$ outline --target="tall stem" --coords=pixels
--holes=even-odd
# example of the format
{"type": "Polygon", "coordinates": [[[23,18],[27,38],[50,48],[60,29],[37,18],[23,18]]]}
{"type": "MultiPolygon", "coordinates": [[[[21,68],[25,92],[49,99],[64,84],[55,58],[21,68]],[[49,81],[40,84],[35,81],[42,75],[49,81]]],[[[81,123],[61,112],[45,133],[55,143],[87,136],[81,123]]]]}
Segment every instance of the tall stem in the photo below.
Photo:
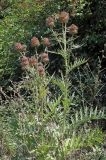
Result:
{"type": "MultiPolygon", "coordinates": [[[[68,82],[68,65],[69,67],[68,61],[67,46],[66,31],[67,27],[66,29],[66,22],[64,25],[62,24],[63,40],[63,44],[64,46],[63,50],[63,54],[65,65],[65,76],[63,78],[65,90],[64,97],[64,102],[66,102],[68,98],[68,90],[67,86],[68,82]]],[[[64,104],[64,131],[65,133],[66,121],[67,111],[68,107],[67,104],[64,104]]]]}
{"type": "Polygon", "coordinates": [[[64,47],[64,51],[63,55],[64,53],[65,66],[65,71],[66,69],[65,76],[67,80],[68,72],[68,61],[67,50],[67,46],[66,33],[66,23],[65,23],[64,27],[62,23],[63,35],[63,39],[64,47]]]}

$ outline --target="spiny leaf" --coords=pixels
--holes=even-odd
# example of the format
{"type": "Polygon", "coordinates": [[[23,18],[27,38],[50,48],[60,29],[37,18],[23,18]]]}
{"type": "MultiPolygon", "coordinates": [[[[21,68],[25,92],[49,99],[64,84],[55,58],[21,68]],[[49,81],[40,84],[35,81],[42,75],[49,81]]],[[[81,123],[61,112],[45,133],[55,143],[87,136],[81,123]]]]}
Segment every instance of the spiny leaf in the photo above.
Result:
{"type": "Polygon", "coordinates": [[[75,60],[73,64],[71,63],[70,65],[69,72],[75,69],[76,68],[80,67],[81,65],[87,62],[87,60],[83,59],[78,59],[80,60],[75,60]]]}
{"type": "Polygon", "coordinates": [[[85,107],[83,110],[81,107],[80,111],[76,111],[74,115],[70,118],[72,123],[72,127],[76,128],[77,127],[81,126],[81,125],[86,123],[92,120],[106,119],[106,113],[105,115],[104,110],[98,111],[98,110],[97,106],[94,110],[92,107],[88,109],[88,107],[85,107]]]}

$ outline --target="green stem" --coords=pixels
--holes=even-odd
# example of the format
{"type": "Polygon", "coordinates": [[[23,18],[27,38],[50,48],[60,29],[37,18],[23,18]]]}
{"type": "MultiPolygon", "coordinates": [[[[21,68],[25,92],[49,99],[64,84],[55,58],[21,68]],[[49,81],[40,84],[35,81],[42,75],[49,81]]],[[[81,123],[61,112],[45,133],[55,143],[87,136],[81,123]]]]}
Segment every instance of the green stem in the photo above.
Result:
{"type": "MultiPolygon", "coordinates": [[[[68,79],[68,65],[69,67],[68,61],[67,46],[66,31],[67,27],[66,29],[66,23],[65,23],[64,27],[62,23],[63,40],[63,46],[64,44],[63,52],[64,56],[63,54],[65,65],[65,70],[64,85],[66,86],[64,86],[66,89],[64,96],[64,100],[65,102],[68,98],[68,91],[67,87],[68,79]]],[[[64,106],[64,123],[63,121],[64,125],[63,123],[64,127],[64,133],[65,131],[66,122],[66,118],[67,110],[68,106],[64,106]]]]}
{"type": "Polygon", "coordinates": [[[67,46],[66,33],[66,23],[65,23],[64,27],[62,23],[63,36],[64,50],[63,55],[64,53],[65,66],[66,71],[65,76],[67,80],[68,72],[68,59],[67,50],[67,46]]]}

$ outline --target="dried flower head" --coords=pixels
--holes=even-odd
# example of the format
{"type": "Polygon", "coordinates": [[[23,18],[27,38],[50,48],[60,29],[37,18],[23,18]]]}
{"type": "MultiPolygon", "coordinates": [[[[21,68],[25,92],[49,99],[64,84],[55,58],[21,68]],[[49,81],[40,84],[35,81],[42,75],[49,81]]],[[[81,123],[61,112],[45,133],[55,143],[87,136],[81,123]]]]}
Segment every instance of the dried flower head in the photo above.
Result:
{"type": "Polygon", "coordinates": [[[30,58],[29,59],[29,64],[30,66],[34,66],[37,65],[37,61],[38,62],[36,58],[33,56],[30,58]]]}
{"type": "Polygon", "coordinates": [[[20,43],[16,43],[15,46],[16,51],[21,52],[25,52],[27,47],[25,46],[27,45],[23,45],[20,43]]]}
{"type": "Polygon", "coordinates": [[[43,66],[38,66],[37,70],[38,70],[39,75],[42,76],[45,74],[45,70],[43,66]]]}
{"type": "Polygon", "coordinates": [[[78,33],[78,27],[74,24],[72,24],[69,28],[68,26],[69,32],[69,33],[73,35],[78,33]]]}
{"type": "Polygon", "coordinates": [[[43,45],[48,46],[50,46],[50,43],[49,38],[44,38],[42,41],[43,45]]]}
{"type": "Polygon", "coordinates": [[[18,51],[20,51],[22,48],[22,44],[20,43],[16,43],[15,45],[15,49],[18,51]]]}
{"type": "Polygon", "coordinates": [[[68,13],[64,11],[62,11],[59,15],[59,19],[61,23],[67,23],[69,19],[69,13],[68,13]]]}
{"type": "Polygon", "coordinates": [[[49,61],[48,53],[45,53],[45,52],[41,54],[41,59],[44,63],[48,63],[49,61]]]}
{"type": "Polygon", "coordinates": [[[31,47],[38,47],[40,44],[39,39],[37,37],[33,37],[31,40],[31,47]]]}
{"type": "Polygon", "coordinates": [[[48,17],[46,20],[46,24],[47,26],[52,28],[53,26],[54,28],[54,18],[52,17],[48,17]]]}
{"type": "Polygon", "coordinates": [[[21,60],[21,65],[22,69],[26,69],[29,65],[29,61],[28,57],[24,56],[22,58],[21,56],[20,62],[21,60]]]}

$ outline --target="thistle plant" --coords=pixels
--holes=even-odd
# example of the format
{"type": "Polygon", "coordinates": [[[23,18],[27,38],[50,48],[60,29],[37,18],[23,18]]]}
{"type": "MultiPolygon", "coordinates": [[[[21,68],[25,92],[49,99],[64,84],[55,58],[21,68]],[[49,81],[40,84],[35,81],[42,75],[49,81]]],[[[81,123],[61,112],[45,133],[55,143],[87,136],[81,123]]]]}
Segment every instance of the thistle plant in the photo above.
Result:
{"type": "MultiPolygon", "coordinates": [[[[53,83],[59,87],[61,91],[61,95],[59,95],[61,98],[61,105],[63,108],[63,115],[64,119],[63,126],[64,129],[66,125],[66,122],[67,116],[70,110],[70,107],[73,102],[71,95],[70,97],[71,91],[70,93],[71,83],[72,83],[70,79],[70,72],[74,70],[74,69],[79,67],[83,64],[87,62],[85,61],[87,60],[83,59],[76,60],[76,58],[74,58],[74,63],[72,62],[71,57],[73,57],[74,41],[78,32],[78,27],[74,24],[70,24],[72,25],[68,26],[69,17],[69,13],[68,13],[64,11],[58,15],[58,19],[61,24],[61,33],[57,33],[53,27],[54,27],[54,22],[52,27],[49,23],[47,23],[48,27],[50,27],[52,34],[55,40],[56,40],[60,47],[59,47],[60,49],[56,52],[49,51],[47,47],[46,50],[49,53],[57,54],[61,56],[63,59],[64,63],[63,67],[65,71],[65,73],[63,73],[62,69],[60,72],[61,75],[60,78],[59,77],[57,81],[55,78],[53,78],[52,83],[53,83]],[[68,33],[68,37],[67,35],[68,33]]],[[[53,22],[53,19],[52,20],[53,22]]]]}

